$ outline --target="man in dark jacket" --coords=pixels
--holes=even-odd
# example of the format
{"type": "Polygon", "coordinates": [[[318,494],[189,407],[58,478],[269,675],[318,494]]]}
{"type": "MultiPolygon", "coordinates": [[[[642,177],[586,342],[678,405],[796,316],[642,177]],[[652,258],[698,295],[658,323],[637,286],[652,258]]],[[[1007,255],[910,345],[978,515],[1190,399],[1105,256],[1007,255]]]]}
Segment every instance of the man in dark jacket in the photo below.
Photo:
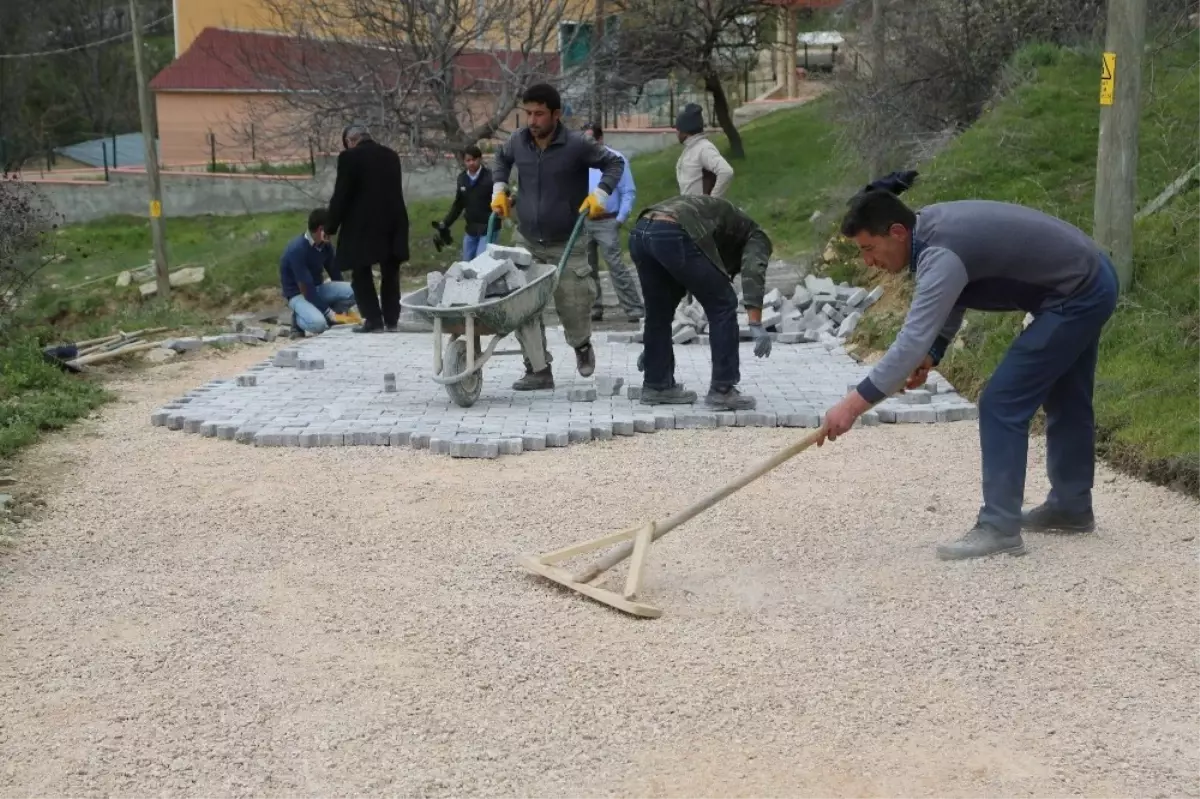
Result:
{"type": "Polygon", "coordinates": [[[754,220],[724,198],[692,194],[663,201],[641,212],[630,236],[630,253],[638,272],[646,309],[643,358],[644,376],[641,398],[643,404],[691,404],[698,395],[675,382],[671,322],[682,297],[689,292],[703,305],[709,324],[709,339],[712,356],[712,373],[705,405],[721,411],[750,410],[757,405],[753,397],[741,395],[735,385],[740,381],[739,329],[737,319],[737,296],[732,286],[733,277],[741,273],[743,297],[757,357],[770,356],[771,340],[760,322],[767,266],[773,246],[768,236],[754,220]]]}
{"type": "Polygon", "coordinates": [[[490,206],[493,182],[491,170],[482,165],[482,154],[479,148],[472,145],[463,150],[464,171],[458,175],[455,198],[445,219],[434,225],[449,241],[449,229],[461,214],[465,218],[466,228],[463,240],[463,261],[469,261],[486,250],[487,226],[491,211],[490,206]]]}
{"type": "MultiPolygon", "coordinates": [[[[561,121],[562,103],[558,90],[547,84],[538,84],[525,89],[521,105],[528,125],[516,131],[499,149],[494,158],[492,210],[503,218],[511,214],[507,186],[512,168],[517,168],[520,184],[517,193],[518,239],[540,263],[558,264],[580,213],[586,210],[590,218],[600,218],[607,212],[606,203],[625,171],[623,159],[577,131],[568,131],[561,121]],[[595,191],[589,194],[589,169],[599,169],[602,176],[595,191]]],[[[581,233],[554,293],[554,303],[568,343],[575,349],[577,368],[582,377],[590,376],[595,371],[595,354],[591,342],[591,308],[596,295],[586,254],[586,236],[581,233]]],[[[515,332],[525,358],[526,375],[514,384],[514,390],[553,389],[554,385],[545,339],[543,319],[539,317],[515,332]]]]}
{"type": "Polygon", "coordinates": [[[337,261],[340,268],[351,273],[356,302],[364,321],[353,329],[357,332],[373,332],[396,329],[400,314],[400,264],[409,258],[408,236],[409,222],[403,194],[401,161],[393,150],[374,141],[364,126],[355,124],[347,127],[343,134],[344,150],[338,155],[336,186],[329,204],[328,234],[338,236],[337,261]],[[376,291],[372,268],[377,263],[380,268],[380,296],[376,291]]]}
{"type": "Polygon", "coordinates": [[[900,389],[923,386],[930,370],[939,363],[962,325],[965,309],[1029,312],[1035,318],[1013,343],[989,379],[978,401],[983,503],[973,527],[960,540],[936,547],[939,559],[953,560],[1025,552],[1021,529],[1081,533],[1093,530],[1094,430],[1093,393],[1101,332],[1117,306],[1118,280],[1110,259],[1088,235],[1069,223],[1025,206],[998,202],[970,200],[936,203],[914,213],[896,195],[913,182],[910,178],[889,188],[872,188],[854,197],[840,232],[857,242],[866,265],[894,274],[908,271],[916,281],[911,306],[894,343],[853,391],[825,413],[824,429],[829,441],[844,435],[863,412],[900,389]],[[1045,503],[1022,514],[1030,423],[1039,406],[1045,409],[1047,465],[1051,489],[1045,503]]]}

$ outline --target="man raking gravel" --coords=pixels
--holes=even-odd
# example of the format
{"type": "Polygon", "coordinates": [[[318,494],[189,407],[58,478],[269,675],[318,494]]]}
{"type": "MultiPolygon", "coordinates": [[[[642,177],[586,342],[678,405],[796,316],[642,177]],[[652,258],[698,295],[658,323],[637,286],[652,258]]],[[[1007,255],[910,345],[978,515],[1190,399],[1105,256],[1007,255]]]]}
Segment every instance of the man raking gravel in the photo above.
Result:
{"type": "Polygon", "coordinates": [[[1092,492],[1095,462],[1093,392],[1100,334],[1116,305],[1119,281],[1109,257],[1082,231],[1064,221],[1020,205],[977,200],[937,203],[914,213],[896,196],[912,185],[916,172],[897,173],[873,184],[852,199],[840,232],[856,241],[866,264],[896,275],[907,268],[916,281],[911,307],[896,340],[859,386],[826,413],[823,427],[829,440],[837,440],[872,405],[905,386],[915,389],[941,360],[961,326],[965,309],[1029,312],[1034,319],[1014,342],[989,380],[979,400],[983,504],[974,527],[958,541],[937,547],[938,558],[949,560],[1025,552],[1021,530],[1084,532],[1093,530],[1092,492]],[[1046,411],[1047,468],[1051,489],[1045,503],[1022,515],[1030,421],[1039,407],[1046,411]]]}

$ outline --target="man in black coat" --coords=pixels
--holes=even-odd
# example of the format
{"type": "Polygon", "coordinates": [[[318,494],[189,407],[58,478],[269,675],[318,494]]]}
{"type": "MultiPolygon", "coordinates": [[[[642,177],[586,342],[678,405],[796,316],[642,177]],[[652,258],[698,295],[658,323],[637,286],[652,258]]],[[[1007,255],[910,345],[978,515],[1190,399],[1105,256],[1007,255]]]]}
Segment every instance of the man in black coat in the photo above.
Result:
{"type": "Polygon", "coordinates": [[[335,187],[329,206],[327,231],[330,235],[339,234],[336,256],[339,269],[351,272],[356,304],[365,321],[354,328],[355,332],[395,331],[400,315],[400,264],[409,258],[408,234],[409,220],[403,195],[401,162],[396,152],[374,141],[364,126],[355,124],[347,127],[343,133],[344,150],[339,154],[335,187]],[[380,266],[380,295],[377,295],[372,269],[376,263],[380,266]]]}
{"type": "Polygon", "coordinates": [[[461,215],[465,218],[466,228],[463,240],[463,261],[469,261],[487,250],[487,227],[491,212],[490,205],[493,188],[492,171],[482,164],[482,153],[477,146],[472,145],[463,149],[463,162],[465,169],[458,175],[455,197],[449,212],[440,223],[435,222],[434,226],[442,235],[444,240],[449,240],[449,229],[461,215]]]}

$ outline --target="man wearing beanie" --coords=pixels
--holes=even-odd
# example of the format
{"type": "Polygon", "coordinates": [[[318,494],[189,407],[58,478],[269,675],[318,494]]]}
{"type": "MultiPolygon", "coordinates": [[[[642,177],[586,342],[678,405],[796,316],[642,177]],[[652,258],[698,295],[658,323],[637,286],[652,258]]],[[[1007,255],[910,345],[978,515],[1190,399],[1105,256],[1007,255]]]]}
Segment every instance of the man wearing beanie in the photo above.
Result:
{"type": "Polygon", "coordinates": [[[704,132],[703,112],[699,104],[689,103],[682,110],[677,118],[675,126],[679,140],[683,145],[683,150],[676,164],[676,176],[680,195],[708,195],[716,197],[724,197],[735,171],[704,132]],[[706,186],[706,177],[712,185],[706,186]]]}
{"type": "MultiPolygon", "coordinates": [[[[520,183],[516,198],[519,244],[527,248],[538,262],[556,265],[560,261],[579,215],[586,210],[591,220],[606,215],[608,198],[616,189],[624,172],[624,159],[576,131],[568,131],[561,121],[563,104],[558,91],[547,83],[528,87],[522,95],[522,111],[527,124],[513,133],[494,155],[492,209],[499,217],[508,218],[511,210],[506,186],[515,167],[520,183]],[[595,188],[589,192],[589,170],[595,168],[602,174],[595,188]]],[[[554,293],[555,309],[562,324],[567,342],[575,349],[578,374],[585,377],[593,375],[597,363],[591,341],[591,309],[596,295],[586,254],[586,236],[581,234],[561,275],[554,293]]],[[[525,358],[526,374],[513,385],[514,391],[549,390],[555,388],[541,315],[515,332],[525,358]]]]}

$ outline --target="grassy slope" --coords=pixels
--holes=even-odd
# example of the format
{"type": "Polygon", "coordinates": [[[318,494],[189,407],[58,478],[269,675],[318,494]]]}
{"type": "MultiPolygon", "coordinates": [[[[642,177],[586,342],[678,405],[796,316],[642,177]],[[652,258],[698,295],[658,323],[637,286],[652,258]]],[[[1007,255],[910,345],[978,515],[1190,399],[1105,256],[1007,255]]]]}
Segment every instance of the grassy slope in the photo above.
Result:
{"type": "MultiPolygon", "coordinates": [[[[282,305],[278,290],[278,255],[287,240],[304,229],[304,212],[168,219],[167,230],[171,268],[200,264],[208,269],[204,284],[178,289],[174,306],[141,301],[137,288],[115,289],[116,272],[145,265],[152,258],[148,221],[135,217],[115,217],[64,229],[53,240],[62,259],[41,272],[44,289],[29,303],[33,318],[26,338],[0,349],[0,458],[8,457],[35,438],[39,430],[59,428],[103,402],[106,395],[94,382],[62,373],[42,362],[37,349],[39,343],[89,338],[120,329],[211,325],[232,311],[282,305]],[[93,278],[95,283],[69,290],[93,278]]],[[[737,174],[730,195],[769,229],[780,256],[796,256],[811,249],[829,233],[808,221],[813,213],[846,194],[838,187],[847,163],[834,155],[835,140],[819,102],[808,107],[767,116],[747,125],[744,131],[748,159],[734,164],[737,174]]],[[[430,221],[444,216],[449,199],[410,202],[412,258],[404,273],[413,281],[431,269],[443,269],[454,256],[452,252],[437,253],[431,243],[430,221]]],[[[675,194],[674,164],[679,152],[678,146],[633,160],[640,207],[675,194]]],[[[717,145],[725,150],[724,137],[716,137],[717,145]]]]}
{"type": "MultiPolygon", "coordinates": [[[[1195,187],[1159,213],[1137,224],[1134,281],[1103,337],[1096,398],[1103,453],[1111,462],[1137,474],[1196,493],[1200,426],[1197,413],[1200,318],[1198,314],[1198,194],[1195,187]]],[[[977,198],[1011,201],[1037,207],[1091,231],[1098,118],[1096,56],[1033,46],[1021,54],[1016,66],[1034,74],[936,159],[922,167],[922,180],[910,195],[915,207],[944,199],[977,198]]],[[[1140,132],[1139,207],[1145,204],[1196,162],[1196,127],[1200,114],[1200,80],[1195,69],[1196,36],[1174,48],[1154,54],[1146,74],[1146,95],[1140,132]]],[[[1020,328],[1023,314],[969,313],[960,348],[953,349],[941,369],[966,392],[976,395],[1020,328]]],[[[902,319],[903,305],[877,316],[864,326],[859,340],[876,348],[890,341],[902,319]]]]}

